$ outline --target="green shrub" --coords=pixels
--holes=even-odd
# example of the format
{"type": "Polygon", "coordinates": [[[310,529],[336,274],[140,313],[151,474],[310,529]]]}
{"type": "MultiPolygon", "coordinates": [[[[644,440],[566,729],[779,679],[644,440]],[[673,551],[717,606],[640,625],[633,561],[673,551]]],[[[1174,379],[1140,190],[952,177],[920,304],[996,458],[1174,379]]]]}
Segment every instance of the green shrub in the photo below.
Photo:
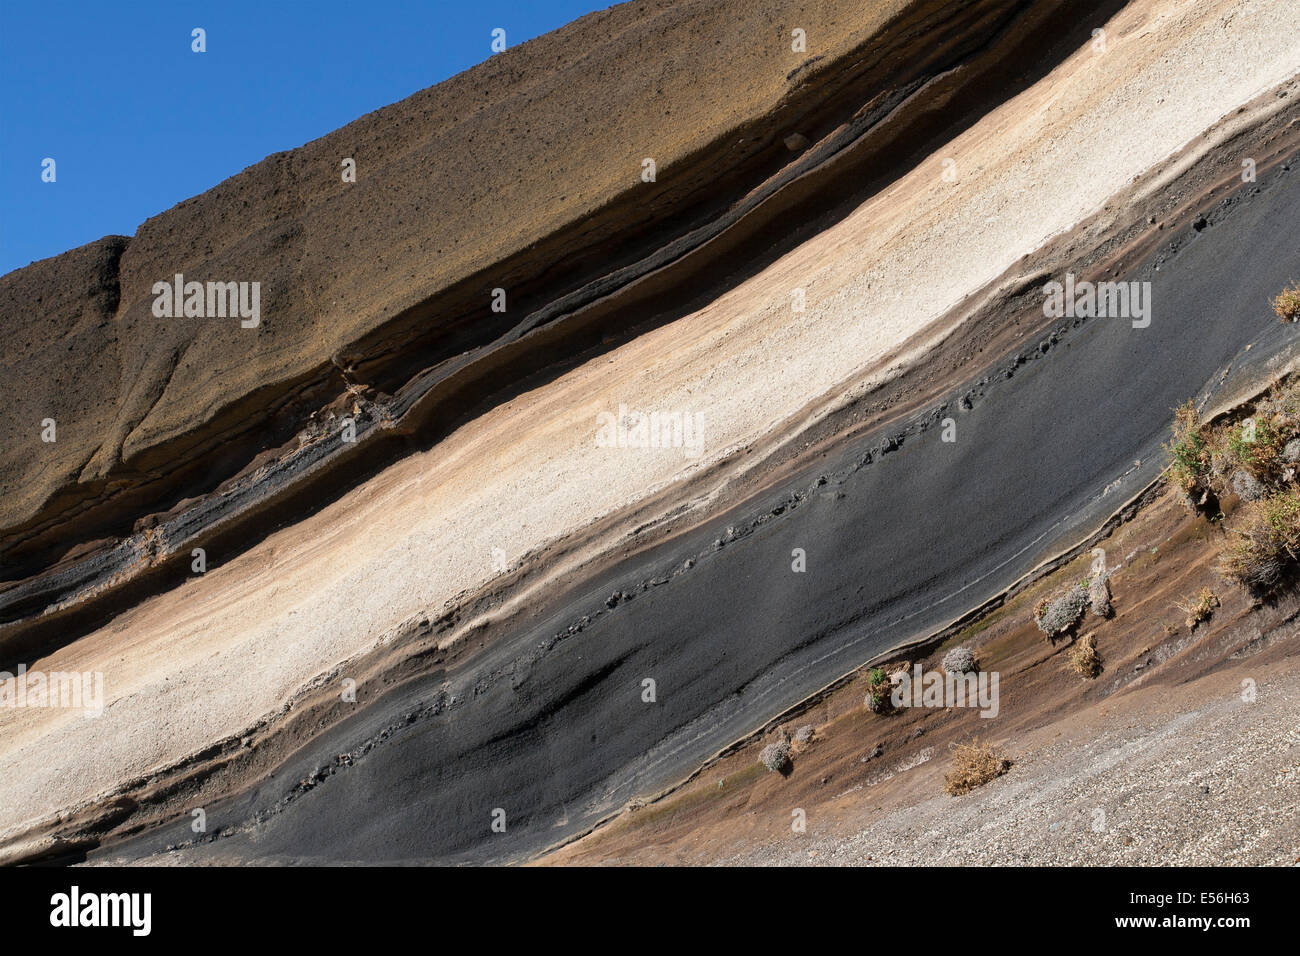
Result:
{"type": "Polygon", "coordinates": [[[1194,402],[1189,400],[1175,411],[1173,438],[1165,447],[1172,457],[1170,469],[1171,480],[1184,492],[1190,494],[1204,482],[1209,470],[1210,456],[1202,424],[1194,402]]]}
{"type": "Polygon", "coordinates": [[[887,674],[880,668],[875,668],[870,672],[868,692],[865,703],[872,712],[882,714],[892,711],[893,703],[891,699],[892,689],[892,684],[887,674]]]}
{"type": "Polygon", "coordinates": [[[1249,434],[1246,424],[1228,429],[1226,443],[1228,454],[1254,477],[1265,482],[1272,480],[1278,468],[1280,456],[1288,435],[1284,430],[1268,420],[1255,420],[1253,439],[1249,434]]]}

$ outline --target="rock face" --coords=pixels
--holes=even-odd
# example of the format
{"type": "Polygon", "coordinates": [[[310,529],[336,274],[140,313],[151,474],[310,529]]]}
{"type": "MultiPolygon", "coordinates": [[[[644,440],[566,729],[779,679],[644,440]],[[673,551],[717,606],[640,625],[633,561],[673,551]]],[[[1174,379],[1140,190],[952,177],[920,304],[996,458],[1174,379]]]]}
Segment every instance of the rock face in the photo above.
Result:
{"type": "MultiPolygon", "coordinates": [[[[893,178],[903,165],[869,134],[888,119],[890,148],[932,140],[961,121],[937,114],[935,104],[958,98],[972,110],[1013,88],[997,60],[1033,47],[1043,32],[1071,22],[1073,4],[1026,14],[1014,0],[975,2],[829,0],[802,12],[796,25],[782,3],[658,0],[595,13],[293,151],[273,156],[145,223],[130,239],[109,238],[0,278],[0,315],[23,346],[3,368],[10,410],[0,428],[0,585],[35,578],[64,561],[74,543],[118,541],[205,497],[304,438],[327,408],[358,388],[403,419],[399,430],[431,441],[510,384],[644,322],[663,322],[709,288],[702,282],[778,221],[825,213],[832,181],[893,178]],[[231,319],[156,317],[154,285],[178,275],[194,282],[260,282],[263,320],[250,330],[231,319]],[[792,157],[785,139],[821,143],[815,155],[792,157]],[[795,50],[795,29],[815,39],[816,54],[795,50]],[[41,440],[44,420],[57,422],[57,449],[41,440]],[[85,299],[93,310],[79,323],[68,307],[85,299]],[[356,160],[356,182],[343,182],[340,163],[356,160]],[[643,159],[652,159],[659,174],[644,182],[643,159]],[[493,311],[496,289],[503,290],[506,311],[493,311]]],[[[29,585],[0,606],[0,628],[51,605],[77,603],[136,572],[107,556],[106,565],[29,585]]],[[[162,552],[203,543],[164,529],[162,552]]]]}
{"type": "MultiPolygon", "coordinates": [[[[39,859],[72,844],[136,859],[168,846],[241,858],[477,861],[524,858],[635,798],[647,798],[878,654],[959,621],[1095,526],[1160,471],[1149,447],[1174,403],[1281,366],[1284,345],[1210,298],[1261,233],[1276,234],[1297,200],[1277,166],[1299,150],[1295,4],[982,0],[818,0],[797,11],[775,0],[665,0],[622,5],[524,45],[292,152],[275,155],[139,227],[0,277],[7,413],[0,428],[0,670],[18,662],[105,673],[105,709],[93,722],[35,710],[0,712],[0,839],[0,858],[39,859]],[[1069,272],[1153,282],[1170,310],[1139,335],[1123,322],[1051,319],[1042,310],[1043,278],[1069,272]],[[154,286],[185,281],[260,284],[261,318],[158,316],[154,286]],[[255,792],[270,802],[249,819],[213,816],[229,839],[198,847],[182,825],[191,800],[255,792]],[[478,806],[505,791],[534,809],[496,845],[476,841],[478,806]],[[1259,190],[1221,193],[1222,173],[1248,147],[1261,158],[1259,190]],[[1191,216],[1219,201],[1210,227],[1189,240],[1191,216]],[[1178,349],[1183,323],[1201,328],[1203,350],[1178,349]]],[[[1289,260],[1254,259],[1233,294],[1264,302],[1289,260]]],[[[1082,587],[1067,608],[1076,620],[1090,597],[1082,587]]]]}

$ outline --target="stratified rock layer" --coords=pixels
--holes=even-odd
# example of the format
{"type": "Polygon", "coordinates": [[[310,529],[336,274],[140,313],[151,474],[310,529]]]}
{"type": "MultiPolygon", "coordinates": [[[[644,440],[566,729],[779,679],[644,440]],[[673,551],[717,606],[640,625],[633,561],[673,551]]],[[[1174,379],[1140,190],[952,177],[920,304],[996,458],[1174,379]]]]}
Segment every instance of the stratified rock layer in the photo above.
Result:
{"type": "MultiPolygon", "coordinates": [[[[289,805],[315,808],[315,830],[287,811],[276,832],[284,856],[315,855],[366,805],[368,831],[347,838],[374,858],[469,858],[501,848],[425,846],[413,827],[443,781],[457,799],[441,820],[458,833],[505,782],[531,801],[514,853],[532,852],[642,788],[663,784],[850,663],[958,617],[1096,523],[1155,474],[1162,408],[1144,374],[1181,395],[1277,371],[1287,343],[1275,322],[1259,330],[1226,308],[1231,288],[1205,262],[1230,211],[1235,236],[1277,235],[1269,217],[1295,202],[1279,168],[1295,151],[1296,3],[1125,4],[915,3],[868,11],[827,2],[790,25],[770,7],[715,3],[619,7],[253,169],[145,225],[133,240],[108,240],[4,277],[3,302],[55,301],[47,321],[82,335],[103,324],[104,405],[34,383],[0,469],[7,500],[0,649],[46,668],[103,670],[110,700],[102,718],[33,710],[0,714],[6,775],[0,778],[0,845],[10,859],[89,848],[143,826],[145,843],[172,831],[196,799],[238,832],[289,805]],[[1182,249],[1184,270],[1159,277],[1185,323],[1212,307],[1213,331],[1185,349],[1175,323],[1141,330],[1044,318],[1039,290],[1047,274],[1147,277],[1182,249]],[[254,281],[265,270],[261,326],[154,319],[150,283],[172,276],[254,281]],[[697,447],[629,448],[598,441],[598,422],[658,411],[700,416],[697,447]],[[614,709],[650,665],[677,676],[652,733],[614,709]],[[1033,436],[1095,395],[1105,411],[1087,454],[1033,436]],[[839,556],[815,567],[816,600],[769,576],[816,543],[839,556]],[[1239,174],[1243,148],[1271,179],[1246,203],[1239,174]],[[1006,514],[960,495],[1015,483],[1006,514]],[[1192,213],[1234,187],[1188,249],[1192,213]],[[960,443],[933,446],[936,423],[957,415],[960,443]],[[359,159],[357,189],[335,181],[342,155],[359,159]],[[60,442],[42,448],[39,420],[60,418],[60,442]],[[337,683],[354,674],[363,696],[345,707],[337,683]],[[190,546],[206,548],[208,571],[190,575],[190,546]],[[807,28],[809,51],[789,53],[791,27],[807,28]],[[488,311],[494,287],[507,289],[509,313],[488,311]],[[341,417],[355,418],[359,441],[340,439],[341,417]],[[656,183],[639,181],[644,157],[656,158],[656,183]],[[526,126],[529,148],[498,156],[526,126]],[[398,754],[391,728],[415,727],[398,754]],[[625,84],[606,96],[601,71],[625,84]]],[[[1284,258],[1242,280],[1258,310],[1284,258]]],[[[30,375],[56,368],[54,345],[34,337],[30,375]]]]}

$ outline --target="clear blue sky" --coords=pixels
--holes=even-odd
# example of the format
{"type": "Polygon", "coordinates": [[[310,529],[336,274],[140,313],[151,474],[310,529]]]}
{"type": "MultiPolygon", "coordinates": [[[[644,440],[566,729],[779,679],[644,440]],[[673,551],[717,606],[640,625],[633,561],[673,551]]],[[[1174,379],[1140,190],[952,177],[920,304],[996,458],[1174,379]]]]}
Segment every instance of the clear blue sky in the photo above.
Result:
{"type": "Polygon", "coordinates": [[[297,147],[361,116],[462,71],[492,55],[492,29],[501,27],[511,47],[611,4],[614,0],[260,0],[192,2],[185,0],[70,0],[57,3],[0,0],[0,275],[109,234],[132,235],[141,222],[275,152],[297,147]],[[191,52],[191,29],[206,29],[207,53],[191,52]],[[56,183],[41,182],[42,160],[56,160],[56,183]]]}

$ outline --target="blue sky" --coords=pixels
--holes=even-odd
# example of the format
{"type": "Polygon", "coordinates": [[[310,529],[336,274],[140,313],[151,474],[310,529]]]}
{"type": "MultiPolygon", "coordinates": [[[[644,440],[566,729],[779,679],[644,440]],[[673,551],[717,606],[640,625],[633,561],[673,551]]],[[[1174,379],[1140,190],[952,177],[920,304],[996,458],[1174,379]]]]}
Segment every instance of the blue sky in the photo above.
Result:
{"type": "Polygon", "coordinates": [[[363,0],[188,2],[184,0],[74,0],[58,3],[0,0],[0,275],[109,234],[132,235],[141,222],[275,152],[293,148],[466,69],[491,55],[492,29],[502,28],[511,47],[611,4],[612,0],[363,0]],[[206,29],[207,53],[191,52],[191,29],[206,29]],[[42,161],[55,159],[55,183],[42,182],[42,161]]]}

